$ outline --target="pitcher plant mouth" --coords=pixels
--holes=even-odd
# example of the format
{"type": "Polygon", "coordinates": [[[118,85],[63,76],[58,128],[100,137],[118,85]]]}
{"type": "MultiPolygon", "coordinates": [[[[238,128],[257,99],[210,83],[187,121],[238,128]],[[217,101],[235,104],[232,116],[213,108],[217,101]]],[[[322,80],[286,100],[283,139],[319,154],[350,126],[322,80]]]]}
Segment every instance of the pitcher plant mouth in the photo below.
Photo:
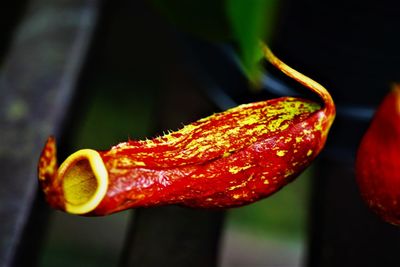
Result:
{"type": "Polygon", "coordinates": [[[58,171],[57,175],[61,182],[65,205],[65,210],[70,213],[77,214],[85,214],[95,209],[103,199],[106,194],[108,186],[108,174],[102,159],[97,151],[90,149],[82,149],[69,156],[61,165],[58,171]]]}

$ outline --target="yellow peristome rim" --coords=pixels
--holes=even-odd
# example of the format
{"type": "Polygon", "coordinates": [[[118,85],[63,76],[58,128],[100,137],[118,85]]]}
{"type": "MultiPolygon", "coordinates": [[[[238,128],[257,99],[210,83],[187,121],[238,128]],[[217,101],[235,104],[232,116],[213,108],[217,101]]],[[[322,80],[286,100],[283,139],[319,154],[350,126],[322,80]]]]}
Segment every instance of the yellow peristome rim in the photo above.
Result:
{"type": "Polygon", "coordinates": [[[66,212],[74,214],[84,214],[93,211],[100,203],[106,194],[108,187],[108,173],[102,159],[97,151],[90,149],[82,149],[70,155],[60,166],[58,176],[61,181],[64,194],[66,212]]]}

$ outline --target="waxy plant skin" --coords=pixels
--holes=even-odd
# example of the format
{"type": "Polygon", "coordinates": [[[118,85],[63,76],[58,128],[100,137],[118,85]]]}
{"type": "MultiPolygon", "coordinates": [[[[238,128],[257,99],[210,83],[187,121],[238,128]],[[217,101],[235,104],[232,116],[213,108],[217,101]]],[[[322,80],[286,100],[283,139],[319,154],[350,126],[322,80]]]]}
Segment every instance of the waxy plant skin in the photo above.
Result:
{"type": "Polygon", "coordinates": [[[55,208],[76,214],[91,215],[105,215],[130,208],[174,204],[200,208],[225,208],[245,205],[266,197],[277,191],[292,180],[311,163],[324,146],[328,132],[335,115],[335,109],[331,97],[322,86],[287,66],[273,55],[267,47],[263,46],[267,60],[286,74],[309,88],[321,97],[324,106],[307,100],[290,97],[284,97],[256,103],[245,104],[194,122],[177,131],[150,140],[130,141],[116,145],[107,151],[97,151],[89,149],[79,150],[67,158],[58,169],[56,159],[56,147],[54,138],[49,138],[42,153],[39,164],[39,179],[48,202],[55,208]]]}
{"type": "Polygon", "coordinates": [[[394,85],[392,91],[386,96],[381,104],[378,108],[370,125],[362,140],[358,150],[356,161],[356,175],[358,184],[363,198],[371,209],[388,222],[396,225],[400,225],[400,85],[394,85]]]}

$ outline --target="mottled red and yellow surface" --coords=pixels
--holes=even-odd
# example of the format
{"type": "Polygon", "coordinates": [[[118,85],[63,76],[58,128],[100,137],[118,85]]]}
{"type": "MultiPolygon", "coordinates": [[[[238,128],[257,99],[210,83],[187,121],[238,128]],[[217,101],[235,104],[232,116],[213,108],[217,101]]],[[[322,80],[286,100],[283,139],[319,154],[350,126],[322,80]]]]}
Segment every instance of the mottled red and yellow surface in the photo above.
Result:
{"type": "Polygon", "coordinates": [[[57,170],[54,138],[49,138],[39,163],[39,178],[48,201],[53,207],[77,214],[103,215],[130,208],[172,204],[176,204],[200,208],[225,208],[245,205],[266,197],[275,192],[291,181],[312,162],[324,146],[328,132],[335,115],[335,109],[331,97],[322,86],[287,66],[265,48],[266,58],[286,74],[308,87],[322,98],[323,106],[301,98],[285,97],[255,103],[245,104],[194,122],[177,131],[149,140],[123,142],[106,151],[97,151],[89,149],[80,150],[68,157],[57,170]]]}

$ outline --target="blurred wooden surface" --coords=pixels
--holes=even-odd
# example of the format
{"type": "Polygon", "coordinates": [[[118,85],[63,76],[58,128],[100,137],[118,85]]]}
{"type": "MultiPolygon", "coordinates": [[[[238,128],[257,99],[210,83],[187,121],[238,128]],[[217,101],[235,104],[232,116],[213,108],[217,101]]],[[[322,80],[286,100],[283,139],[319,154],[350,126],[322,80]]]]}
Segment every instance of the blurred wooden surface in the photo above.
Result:
{"type": "Polygon", "coordinates": [[[75,86],[95,23],[98,4],[97,0],[77,1],[65,1],[35,0],[30,1],[13,35],[6,55],[2,63],[0,78],[0,170],[2,182],[0,193],[0,266],[33,266],[41,238],[38,233],[45,222],[45,208],[36,203],[38,185],[36,171],[38,157],[48,134],[60,135],[63,124],[69,116],[68,112],[73,98],[75,86]]]}

